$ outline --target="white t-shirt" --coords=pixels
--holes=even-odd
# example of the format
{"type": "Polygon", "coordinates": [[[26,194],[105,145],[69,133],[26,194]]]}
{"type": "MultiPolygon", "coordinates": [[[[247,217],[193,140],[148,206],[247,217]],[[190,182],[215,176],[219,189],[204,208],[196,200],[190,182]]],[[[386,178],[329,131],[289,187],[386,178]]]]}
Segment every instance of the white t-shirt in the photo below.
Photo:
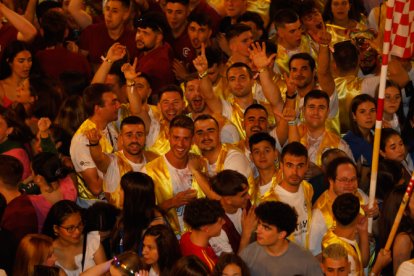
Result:
{"type": "MultiPolygon", "coordinates": [[[[249,178],[252,173],[249,161],[241,151],[234,149],[229,149],[225,158],[223,168],[224,169],[234,170],[242,174],[247,178],[249,178]]],[[[207,167],[209,175],[212,176],[216,174],[216,172],[217,162],[213,164],[207,164],[207,167]]]]}
{"type": "Polygon", "coordinates": [[[260,196],[262,196],[271,188],[272,180],[270,181],[264,185],[260,186],[259,187],[260,192],[260,196]]]}
{"type": "Polygon", "coordinates": [[[399,267],[397,271],[396,276],[413,276],[414,274],[414,262],[411,260],[406,260],[408,261],[404,261],[399,267]]]}
{"type": "MultiPolygon", "coordinates": [[[[110,193],[115,191],[120,184],[120,176],[117,156],[114,154],[110,154],[107,156],[109,156],[111,160],[106,172],[103,177],[104,181],[104,191],[110,193]]],[[[145,155],[142,163],[134,163],[128,159],[126,158],[125,158],[131,166],[132,167],[132,171],[137,172],[143,172],[146,163],[145,155]]]]}
{"type": "MultiPolygon", "coordinates": [[[[192,188],[192,175],[190,170],[187,166],[185,169],[178,169],[172,166],[164,155],[163,157],[167,165],[170,174],[173,191],[174,196],[180,192],[187,190],[192,188]]],[[[178,217],[179,224],[182,231],[184,229],[184,225],[183,216],[185,207],[184,205],[177,208],[176,209],[178,217]]]]}
{"type": "Polygon", "coordinates": [[[238,131],[236,127],[230,122],[228,122],[221,128],[220,135],[221,142],[224,143],[234,144],[239,142],[240,140],[240,136],[238,131]]]}
{"type": "Polygon", "coordinates": [[[288,204],[295,209],[298,215],[298,223],[296,228],[292,235],[294,235],[295,242],[305,248],[306,246],[307,225],[310,218],[308,218],[308,212],[305,200],[303,188],[302,183],[296,193],[292,193],[286,190],[279,185],[276,186],[275,191],[278,196],[280,201],[288,204]]]}

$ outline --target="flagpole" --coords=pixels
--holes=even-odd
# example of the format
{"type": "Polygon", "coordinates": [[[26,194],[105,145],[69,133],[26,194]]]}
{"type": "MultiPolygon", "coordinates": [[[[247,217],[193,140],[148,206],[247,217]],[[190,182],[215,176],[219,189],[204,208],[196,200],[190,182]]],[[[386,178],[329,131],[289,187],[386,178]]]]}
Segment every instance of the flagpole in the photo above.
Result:
{"type": "MultiPolygon", "coordinates": [[[[394,6],[394,0],[388,0],[386,3],[387,7],[386,14],[384,37],[383,45],[382,62],[380,77],[379,96],[378,94],[377,109],[376,120],[374,137],[373,154],[372,161],[370,182],[369,199],[369,203],[368,207],[371,208],[374,206],[376,190],[379,156],[380,141],[381,137],[382,121],[385,89],[387,74],[389,54],[391,37],[391,31],[393,14],[394,6]]],[[[372,228],[373,218],[368,218],[368,232],[372,234],[372,228]]]]}

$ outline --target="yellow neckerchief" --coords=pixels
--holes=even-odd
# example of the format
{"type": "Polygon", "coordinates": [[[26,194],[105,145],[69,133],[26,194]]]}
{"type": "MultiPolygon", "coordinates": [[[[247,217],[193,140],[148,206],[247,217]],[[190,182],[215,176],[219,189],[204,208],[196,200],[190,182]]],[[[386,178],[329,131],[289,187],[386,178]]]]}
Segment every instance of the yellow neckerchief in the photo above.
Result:
{"type": "MultiPolygon", "coordinates": [[[[304,194],[305,203],[307,211],[307,215],[308,219],[306,236],[305,247],[307,250],[309,247],[309,238],[311,222],[312,214],[312,206],[313,188],[311,184],[305,180],[303,180],[300,185],[302,185],[304,194]]],[[[276,181],[280,179],[280,181],[276,182],[275,181],[275,186],[270,189],[262,198],[262,201],[280,201],[279,197],[275,191],[276,186],[283,180],[283,175],[281,170],[279,170],[275,180],[276,181]]],[[[296,242],[293,233],[287,238],[290,240],[296,242]]],[[[273,177],[272,179],[272,187],[273,185],[273,177]]]]}
{"type": "Polygon", "coordinates": [[[257,206],[261,203],[267,201],[277,201],[277,197],[275,194],[274,189],[277,185],[282,179],[282,171],[277,169],[273,176],[272,176],[270,188],[263,194],[263,196],[260,195],[260,175],[255,179],[255,183],[254,184],[251,188],[251,193],[250,191],[252,205],[257,206]]]}
{"type": "MultiPolygon", "coordinates": [[[[314,204],[313,207],[315,209],[319,209],[321,212],[325,222],[327,230],[333,227],[335,227],[336,224],[334,218],[332,207],[334,200],[330,198],[328,190],[324,191],[314,204]]],[[[364,204],[363,199],[360,193],[358,191],[356,194],[360,202],[360,206],[364,204]]],[[[365,214],[361,206],[360,210],[360,214],[365,214]]]]}
{"type": "Polygon", "coordinates": [[[160,125],[160,128],[158,136],[155,142],[154,143],[148,150],[153,152],[159,155],[163,155],[167,153],[170,149],[170,145],[167,134],[169,130],[169,122],[166,121],[163,117],[161,113],[156,106],[150,106],[156,120],[158,120],[160,125]]]}
{"type": "Polygon", "coordinates": [[[285,73],[289,74],[289,61],[292,55],[298,53],[306,53],[310,54],[317,62],[317,53],[311,46],[311,42],[309,37],[305,35],[301,35],[301,43],[299,47],[295,50],[290,51],[285,48],[279,44],[278,43],[278,48],[276,60],[275,62],[277,63],[279,69],[281,74],[285,73]]]}
{"type": "MultiPolygon", "coordinates": [[[[133,170],[132,166],[130,164],[125,156],[121,151],[114,152],[117,159],[117,163],[119,171],[119,179],[121,179],[124,174],[133,170]]],[[[115,191],[110,193],[109,196],[109,203],[110,203],[120,209],[122,209],[123,205],[123,202],[122,191],[120,183],[119,182],[115,191]]]]}
{"type": "Polygon", "coordinates": [[[354,97],[361,94],[362,79],[354,75],[349,75],[342,77],[336,77],[335,80],[336,89],[338,94],[339,104],[339,112],[341,128],[341,133],[346,133],[350,128],[349,115],[349,111],[351,106],[351,102],[354,97]]]}
{"type": "MultiPolygon", "coordinates": [[[[159,205],[165,201],[172,198],[174,196],[173,191],[173,185],[171,181],[171,177],[164,156],[161,156],[146,164],[146,171],[149,176],[153,179],[155,187],[155,192],[157,204],[159,205]]],[[[188,229],[180,229],[177,213],[175,209],[176,208],[172,208],[168,211],[166,216],[172,228],[177,235],[183,233],[188,229]]],[[[192,179],[192,189],[197,190],[197,199],[205,196],[194,177],[192,179]]]]}
{"type": "MultiPolygon", "coordinates": [[[[339,26],[333,24],[328,21],[326,27],[326,31],[330,33],[332,37],[331,41],[331,45],[333,45],[339,42],[342,42],[350,39],[349,34],[352,29],[346,28],[339,26]]],[[[367,29],[367,26],[365,21],[366,17],[362,17],[360,22],[357,22],[357,23],[354,29],[359,30],[363,30],[367,29]]]]}
{"type": "MultiPolygon", "coordinates": [[[[318,149],[316,156],[315,164],[321,167],[322,162],[321,161],[321,157],[323,153],[326,149],[333,148],[338,148],[340,144],[340,137],[336,134],[326,129],[323,135],[322,140],[318,149]]],[[[308,132],[306,127],[303,123],[298,127],[299,131],[299,134],[301,138],[300,141],[307,149],[308,147],[308,132]]]]}
{"type": "MultiPolygon", "coordinates": [[[[80,175],[77,176],[78,184],[77,186],[78,190],[78,195],[80,198],[87,199],[97,199],[97,197],[93,195],[80,175]]],[[[86,119],[81,125],[75,133],[74,135],[82,135],[87,131],[96,128],[96,124],[91,121],[90,119],[86,119]]],[[[112,144],[115,140],[112,140],[112,143],[108,139],[106,135],[100,139],[99,143],[103,152],[108,154],[113,152],[114,148],[112,144]]],[[[111,135],[109,128],[107,128],[108,134],[109,135],[111,135]]]]}
{"type": "Polygon", "coordinates": [[[356,242],[356,246],[354,246],[342,239],[338,236],[330,229],[324,236],[322,240],[322,250],[323,250],[327,247],[332,244],[341,244],[346,250],[349,256],[350,256],[354,259],[356,267],[355,266],[355,271],[358,275],[363,276],[364,274],[362,262],[362,258],[360,250],[358,245],[356,242]]]}
{"type": "MultiPolygon", "coordinates": [[[[241,140],[246,138],[246,135],[243,124],[244,116],[244,112],[245,110],[240,107],[234,100],[233,98],[230,98],[229,103],[231,104],[232,108],[232,113],[230,119],[230,121],[234,124],[237,129],[239,133],[240,137],[241,140]]],[[[258,102],[258,103],[262,105],[267,109],[269,116],[268,115],[269,129],[270,127],[271,126],[275,126],[275,117],[274,117],[272,109],[270,108],[270,104],[261,102],[258,102]]],[[[255,99],[253,103],[257,103],[255,99]]]]}

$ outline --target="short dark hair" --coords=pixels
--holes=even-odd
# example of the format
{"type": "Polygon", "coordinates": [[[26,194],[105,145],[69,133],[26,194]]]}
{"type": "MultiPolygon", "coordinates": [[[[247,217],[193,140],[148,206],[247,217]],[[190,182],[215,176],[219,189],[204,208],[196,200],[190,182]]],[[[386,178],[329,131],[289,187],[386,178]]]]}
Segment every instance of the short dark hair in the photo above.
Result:
{"type": "Polygon", "coordinates": [[[189,117],[183,114],[182,114],[175,116],[171,121],[169,127],[170,125],[170,131],[174,128],[184,128],[190,130],[193,135],[194,133],[194,124],[193,120],[189,117]]]}
{"type": "Polygon", "coordinates": [[[224,210],[219,201],[213,200],[206,198],[200,198],[194,200],[187,204],[184,213],[184,222],[189,225],[192,229],[197,230],[204,226],[216,223],[220,217],[223,217],[225,213],[224,210]]]}
{"type": "Polygon", "coordinates": [[[218,129],[219,128],[219,124],[217,120],[212,116],[209,114],[201,114],[201,115],[197,117],[194,121],[194,124],[199,121],[211,120],[215,121],[214,122],[218,129]]]}
{"type": "Polygon", "coordinates": [[[159,91],[159,99],[161,100],[163,94],[169,92],[176,92],[181,96],[179,97],[183,98],[183,91],[180,86],[178,86],[174,84],[168,84],[170,85],[163,86],[159,91]]]}
{"type": "Polygon", "coordinates": [[[211,29],[213,25],[212,19],[209,17],[207,13],[201,12],[191,12],[187,19],[189,25],[192,22],[194,22],[201,26],[206,26],[211,29]]]}
{"type": "Polygon", "coordinates": [[[289,60],[288,67],[289,65],[289,70],[291,70],[291,65],[292,61],[297,60],[295,59],[300,59],[308,61],[310,67],[312,72],[313,72],[316,66],[316,64],[314,58],[308,53],[304,53],[304,52],[302,53],[297,53],[291,56],[291,57],[289,60]]]}
{"type": "Polygon", "coordinates": [[[148,28],[152,30],[153,32],[157,32],[162,33],[164,37],[170,33],[170,28],[164,14],[160,13],[162,12],[151,11],[147,13],[146,12],[144,16],[138,20],[134,24],[136,28],[140,28],[144,29],[148,28]]]}
{"type": "Polygon", "coordinates": [[[298,15],[294,10],[290,9],[279,9],[281,10],[277,11],[273,18],[274,18],[274,24],[276,29],[285,26],[285,24],[289,24],[294,23],[299,20],[299,16],[298,15]]]}
{"type": "Polygon", "coordinates": [[[330,100],[329,96],[325,91],[314,89],[316,90],[310,90],[312,91],[308,92],[304,98],[304,106],[306,106],[307,102],[311,99],[325,99],[327,103],[328,108],[329,108],[330,100]]]}
{"type": "Polygon", "coordinates": [[[246,70],[247,70],[250,77],[251,78],[253,78],[253,73],[250,67],[246,64],[242,62],[236,62],[234,63],[230,66],[227,68],[226,73],[226,77],[228,77],[228,73],[231,69],[236,68],[246,68],[246,70]]]}
{"type": "Polygon", "coordinates": [[[264,32],[265,32],[264,22],[261,16],[256,12],[250,11],[246,11],[237,18],[237,22],[239,23],[248,22],[253,22],[256,26],[256,27],[264,32]]]}
{"type": "MultiPolygon", "coordinates": [[[[112,1],[117,1],[121,2],[122,6],[127,9],[129,9],[131,4],[130,0],[109,0],[112,1]]],[[[107,2],[109,2],[108,0],[107,2]]]]}
{"type": "Polygon", "coordinates": [[[308,158],[308,152],[306,147],[299,142],[297,142],[295,141],[288,144],[283,147],[281,155],[281,161],[283,164],[285,155],[288,154],[299,157],[306,157],[307,160],[308,158]]]}
{"type": "Polygon", "coordinates": [[[210,182],[211,184],[211,189],[219,195],[222,196],[233,196],[242,191],[248,186],[248,181],[246,177],[242,174],[236,171],[232,170],[223,170],[213,177],[210,182]]]}
{"type": "Polygon", "coordinates": [[[212,273],[212,276],[222,276],[224,271],[225,267],[230,264],[234,264],[238,266],[239,267],[241,271],[241,275],[246,276],[251,276],[250,271],[248,267],[241,257],[234,253],[222,253],[220,256],[212,273]]]}
{"type": "Polygon", "coordinates": [[[246,117],[246,114],[251,110],[257,109],[265,111],[265,112],[268,117],[268,112],[266,108],[262,105],[257,103],[254,103],[250,105],[245,109],[244,113],[244,117],[246,117]]]}
{"type": "Polygon", "coordinates": [[[298,217],[297,213],[294,208],[285,203],[278,201],[268,201],[260,204],[255,210],[256,216],[263,222],[276,227],[279,232],[284,231],[287,233],[286,237],[290,235],[295,229],[297,225],[297,221],[298,217]]]}
{"type": "Polygon", "coordinates": [[[88,116],[92,116],[94,113],[95,106],[100,106],[101,108],[104,104],[102,97],[104,93],[112,92],[112,86],[108,84],[98,83],[97,83],[89,85],[87,88],[86,87],[83,93],[83,99],[85,110],[88,115],[88,116]]]}
{"type": "Polygon", "coordinates": [[[327,165],[326,172],[326,176],[328,180],[333,180],[334,182],[337,176],[337,168],[341,165],[346,164],[350,164],[354,167],[356,172],[357,172],[357,169],[355,163],[348,157],[338,157],[333,160],[327,165]]]}
{"type": "Polygon", "coordinates": [[[399,132],[392,128],[383,128],[381,131],[380,146],[380,150],[385,150],[386,144],[389,138],[396,135],[397,136],[401,137],[401,135],[399,132]]]}
{"type": "Polygon", "coordinates": [[[17,184],[22,180],[23,172],[23,166],[20,160],[12,156],[1,154],[0,157],[0,178],[5,185],[13,187],[18,185],[17,184]]]}
{"type": "Polygon", "coordinates": [[[35,175],[41,175],[46,181],[49,186],[51,183],[67,177],[70,172],[68,168],[64,166],[60,159],[58,155],[53,153],[47,152],[40,152],[33,158],[32,163],[32,169],[35,175]]]}
{"type": "Polygon", "coordinates": [[[53,46],[63,42],[65,37],[65,31],[67,28],[67,23],[66,19],[62,13],[54,10],[49,10],[43,14],[40,24],[44,32],[43,35],[45,43],[49,46],[53,46]]]}
{"type": "Polygon", "coordinates": [[[334,217],[339,225],[346,226],[352,223],[357,217],[359,213],[360,207],[360,203],[358,197],[351,193],[347,193],[337,196],[333,203],[332,208],[333,213],[334,217]]]}
{"type": "Polygon", "coordinates": [[[358,50],[354,44],[353,45],[351,41],[342,41],[342,42],[335,43],[333,47],[334,47],[333,58],[338,69],[342,72],[348,72],[356,69],[358,66],[359,55],[358,50]]]}
{"type": "Polygon", "coordinates": [[[189,0],[166,0],[166,3],[177,3],[181,4],[185,6],[189,6],[189,2],[190,4],[189,0]]]}
{"type": "Polygon", "coordinates": [[[168,275],[192,276],[202,276],[209,275],[211,272],[204,262],[194,255],[190,255],[181,258],[176,262],[168,275]]]}
{"type": "Polygon", "coordinates": [[[237,37],[243,33],[251,30],[250,26],[246,25],[247,24],[236,23],[229,28],[225,35],[226,39],[228,42],[235,37],[237,37]]]}
{"type": "Polygon", "coordinates": [[[120,127],[121,131],[123,127],[125,125],[143,125],[145,129],[145,124],[143,120],[140,117],[136,116],[129,116],[125,118],[121,121],[120,127]]]}
{"type": "Polygon", "coordinates": [[[270,135],[269,133],[265,132],[261,132],[257,133],[254,133],[249,139],[249,146],[252,151],[253,146],[263,141],[267,141],[273,149],[274,151],[276,148],[276,142],[275,138],[270,135]]]}

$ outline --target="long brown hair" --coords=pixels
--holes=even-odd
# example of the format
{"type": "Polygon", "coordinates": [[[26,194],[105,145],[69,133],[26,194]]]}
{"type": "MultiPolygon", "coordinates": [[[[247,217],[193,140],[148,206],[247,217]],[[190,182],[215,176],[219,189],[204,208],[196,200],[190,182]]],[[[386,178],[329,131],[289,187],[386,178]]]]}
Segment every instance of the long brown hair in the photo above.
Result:
{"type": "Polygon", "coordinates": [[[34,269],[36,265],[40,265],[44,263],[48,257],[50,257],[53,252],[53,239],[45,235],[39,234],[28,234],[21,240],[17,250],[13,272],[13,275],[26,276],[32,276],[34,273],[34,269]]]}

